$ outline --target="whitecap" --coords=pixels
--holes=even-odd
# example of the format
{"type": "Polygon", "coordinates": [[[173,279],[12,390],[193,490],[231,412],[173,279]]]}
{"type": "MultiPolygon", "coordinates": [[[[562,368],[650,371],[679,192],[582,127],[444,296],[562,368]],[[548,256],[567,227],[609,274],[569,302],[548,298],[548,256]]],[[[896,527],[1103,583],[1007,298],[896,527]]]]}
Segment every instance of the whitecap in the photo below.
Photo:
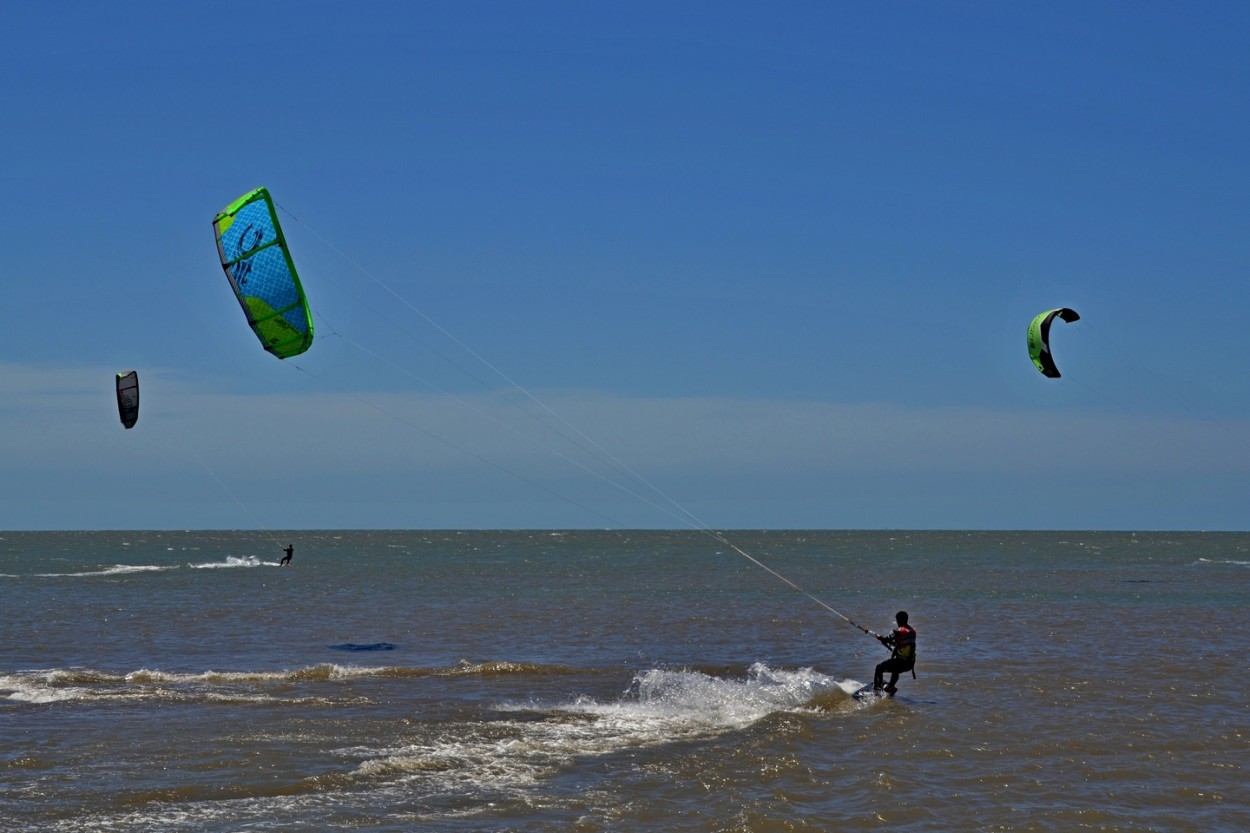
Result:
{"type": "Polygon", "coordinates": [[[176,567],[156,565],[129,565],[120,564],[98,570],[72,573],[44,573],[32,574],[38,577],[83,577],[116,575],[147,572],[157,572],[172,569],[177,569],[176,567]]]}

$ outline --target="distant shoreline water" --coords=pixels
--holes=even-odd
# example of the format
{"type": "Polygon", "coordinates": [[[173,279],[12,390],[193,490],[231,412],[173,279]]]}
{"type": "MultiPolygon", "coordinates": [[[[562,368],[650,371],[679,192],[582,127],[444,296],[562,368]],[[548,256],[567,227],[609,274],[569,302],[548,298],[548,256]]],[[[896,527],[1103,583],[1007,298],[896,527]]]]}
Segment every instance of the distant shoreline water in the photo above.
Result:
{"type": "Polygon", "coordinates": [[[850,697],[887,655],[879,644],[703,532],[640,530],[159,531],[0,533],[0,573],[6,638],[0,646],[0,831],[207,831],[271,827],[285,830],[590,831],[924,830],[1241,830],[1250,815],[1245,681],[1229,652],[1250,626],[1250,533],[1020,531],[731,531],[728,538],[824,602],[879,632],[904,608],[920,632],[917,679],[903,678],[897,698],[861,703],[850,697]],[[293,565],[284,569],[278,542],[295,544],[293,565]]]}

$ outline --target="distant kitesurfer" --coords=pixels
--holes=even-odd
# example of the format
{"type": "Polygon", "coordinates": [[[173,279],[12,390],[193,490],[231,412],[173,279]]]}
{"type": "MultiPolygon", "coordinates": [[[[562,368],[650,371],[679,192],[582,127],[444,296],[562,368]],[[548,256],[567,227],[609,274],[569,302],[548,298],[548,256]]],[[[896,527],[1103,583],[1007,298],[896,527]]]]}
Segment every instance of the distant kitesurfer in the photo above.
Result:
{"type": "Polygon", "coordinates": [[[899,611],[895,618],[897,626],[889,635],[883,636],[872,632],[885,646],[892,648],[891,658],[876,666],[873,687],[874,694],[883,691],[892,696],[896,693],[896,683],[900,674],[911,671],[915,677],[914,667],[916,656],[916,630],[908,625],[908,614],[904,611],[899,611]],[[888,672],[891,676],[888,684],[883,684],[884,674],[888,672]]]}
{"type": "Polygon", "coordinates": [[[288,544],[288,546],[284,549],[285,555],[280,562],[280,566],[287,566],[290,564],[293,554],[293,545],[288,544]]]}

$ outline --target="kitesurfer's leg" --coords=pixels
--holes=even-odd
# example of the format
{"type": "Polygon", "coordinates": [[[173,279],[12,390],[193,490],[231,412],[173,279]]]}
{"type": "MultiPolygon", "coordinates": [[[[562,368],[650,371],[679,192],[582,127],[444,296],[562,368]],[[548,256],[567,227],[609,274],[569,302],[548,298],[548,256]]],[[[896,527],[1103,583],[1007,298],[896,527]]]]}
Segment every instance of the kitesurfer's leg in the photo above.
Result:
{"type": "Polygon", "coordinates": [[[876,668],[873,686],[875,691],[883,690],[892,695],[897,691],[896,684],[901,673],[908,671],[912,667],[906,661],[898,658],[891,658],[879,664],[876,668]],[[890,678],[888,683],[883,682],[885,673],[890,673],[890,678]]]}

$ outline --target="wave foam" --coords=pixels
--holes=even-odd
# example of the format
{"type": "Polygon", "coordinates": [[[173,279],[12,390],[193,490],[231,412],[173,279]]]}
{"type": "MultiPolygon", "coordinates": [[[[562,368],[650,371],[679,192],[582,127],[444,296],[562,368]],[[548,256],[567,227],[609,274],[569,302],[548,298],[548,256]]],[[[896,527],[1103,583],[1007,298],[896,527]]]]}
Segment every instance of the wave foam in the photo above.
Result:
{"type": "Polygon", "coordinates": [[[390,748],[338,750],[339,754],[365,758],[354,771],[358,777],[428,782],[428,788],[444,791],[518,790],[544,779],[573,758],[602,756],[633,748],[658,746],[684,740],[696,740],[743,729],[771,715],[786,712],[826,710],[831,703],[854,704],[850,696],[861,685],[853,680],[838,681],[810,669],[786,671],[755,664],[743,679],[716,677],[698,671],[653,669],[640,673],[618,700],[602,702],[586,696],[559,703],[528,702],[499,704],[500,712],[536,713],[541,719],[515,719],[451,726],[443,736],[426,742],[390,748]]]}
{"type": "Polygon", "coordinates": [[[266,562],[255,556],[246,556],[242,557],[228,556],[224,562],[211,562],[199,564],[188,564],[187,566],[192,569],[248,568],[266,566],[278,566],[278,562],[266,562]]]}
{"type": "Polygon", "coordinates": [[[175,567],[156,565],[129,565],[119,564],[111,567],[88,571],[61,573],[42,573],[30,574],[36,577],[87,577],[117,575],[147,572],[158,572],[177,568],[175,567]]]}

